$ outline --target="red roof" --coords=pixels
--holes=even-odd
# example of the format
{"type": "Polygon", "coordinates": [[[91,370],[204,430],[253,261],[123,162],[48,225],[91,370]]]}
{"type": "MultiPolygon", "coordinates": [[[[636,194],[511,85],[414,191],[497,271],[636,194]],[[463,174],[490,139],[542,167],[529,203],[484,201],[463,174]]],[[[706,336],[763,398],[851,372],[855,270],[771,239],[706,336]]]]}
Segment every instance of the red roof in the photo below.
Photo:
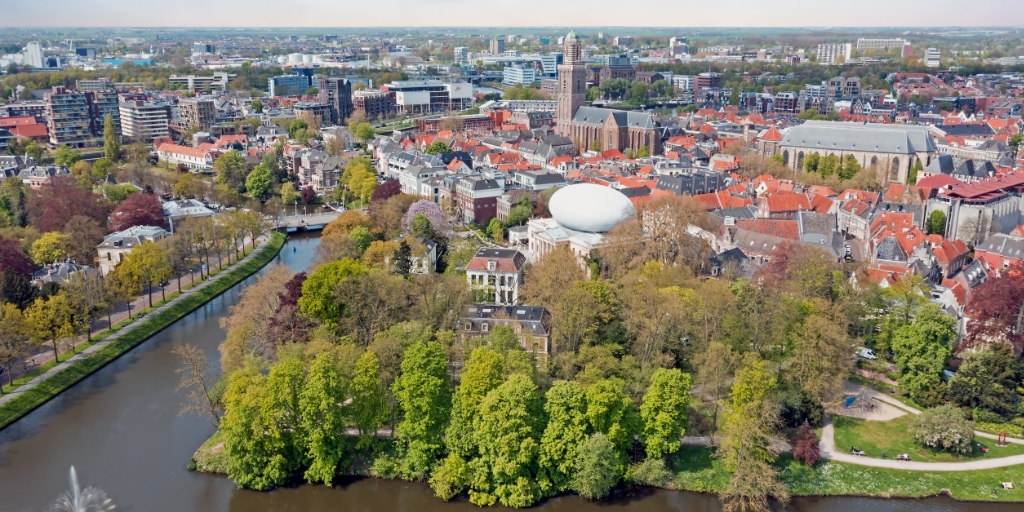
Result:
{"type": "Polygon", "coordinates": [[[47,126],[40,124],[26,124],[22,125],[12,126],[6,128],[14,135],[22,137],[35,138],[44,137],[48,135],[47,126]]]}
{"type": "Polygon", "coordinates": [[[797,241],[800,237],[798,221],[794,220],[762,219],[737,219],[736,224],[738,227],[749,231],[797,241]]]}
{"type": "Polygon", "coordinates": [[[203,158],[211,152],[202,148],[202,146],[211,146],[213,145],[205,144],[198,148],[196,148],[168,143],[164,143],[159,146],[156,151],[161,152],[185,155],[197,158],[203,158]]]}
{"type": "Polygon", "coordinates": [[[783,140],[782,136],[778,129],[773,125],[765,134],[761,139],[765,141],[774,141],[778,142],[783,140]]]}
{"type": "Polygon", "coordinates": [[[801,194],[785,192],[779,192],[764,197],[770,212],[786,212],[804,210],[810,210],[810,203],[805,195],[801,194]]]}

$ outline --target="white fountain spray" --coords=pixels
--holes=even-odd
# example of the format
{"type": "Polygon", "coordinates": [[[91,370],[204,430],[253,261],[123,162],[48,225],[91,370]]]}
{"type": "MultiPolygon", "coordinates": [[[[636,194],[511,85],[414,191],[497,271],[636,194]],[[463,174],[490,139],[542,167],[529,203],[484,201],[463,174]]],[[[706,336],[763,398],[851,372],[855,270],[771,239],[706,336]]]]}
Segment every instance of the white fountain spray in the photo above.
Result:
{"type": "Polygon", "coordinates": [[[94,487],[87,487],[83,490],[79,486],[76,472],[73,465],[70,469],[70,490],[62,494],[50,508],[50,512],[108,512],[114,510],[115,506],[102,489],[94,487]]]}

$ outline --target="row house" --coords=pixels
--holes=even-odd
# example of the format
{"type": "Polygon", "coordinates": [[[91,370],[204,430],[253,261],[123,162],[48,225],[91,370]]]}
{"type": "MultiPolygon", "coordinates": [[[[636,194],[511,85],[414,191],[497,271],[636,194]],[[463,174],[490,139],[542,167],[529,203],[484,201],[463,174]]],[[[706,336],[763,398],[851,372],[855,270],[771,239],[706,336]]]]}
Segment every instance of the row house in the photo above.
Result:
{"type": "Polygon", "coordinates": [[[496,180],[477,176],[461,178],[455,186],[455,200],[463,215],[464,222],[469,223],[473,222],[482,226],[497,215],[497,199],[503,193],[504,189],[496,180]]]}
{"type": "Polygon", "coordinates": [[[337,186],[344,171],[344,166],[345,162],[342,158],[334,156],[329,156],[320,163],[316,165],[311,175],[311,179],[310,183],[315,193],[319,195],[330,195],[337,186]]]}

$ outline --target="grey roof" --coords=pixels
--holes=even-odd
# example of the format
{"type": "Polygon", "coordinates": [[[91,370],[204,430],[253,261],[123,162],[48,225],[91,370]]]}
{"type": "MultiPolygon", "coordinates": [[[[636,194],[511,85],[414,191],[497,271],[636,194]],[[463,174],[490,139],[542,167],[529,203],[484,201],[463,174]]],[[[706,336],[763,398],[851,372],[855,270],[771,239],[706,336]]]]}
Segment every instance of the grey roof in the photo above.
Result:
{"type": "Polygon", "coordinates": [[[936,174],[942,174],[951,175],[955,168],[955,163],[951,155],[940,155],[930,163],[925,169],[926,172],[936,174]]]}
{"type": "Polygon", "coordinates": [[[756,207],[751,205],[746,205],[748,206],[721,209],[712,211],[710,214],[723,219],[729,217],[736,219],[754,219],[757,215],[756,207]]]}
{"type": "Polygon", "coordinates": [[[655,127],[651,114],[642,112],[633,112],[593,107],[579,107],[573,117],[572,122],[574,123],[596,125],[603,125],[611,115],[615,118],[615,122],[621,127],[627,126],[631,128],[654,129],[655,127]]]}
{"type": "Polygon", "coordinates": [[[801,125],[790,128],[780,145],[792,147],[842,151],[860,151],[902,154],[911,154],[919,152],[936,152],[936,146],[927,127],[911,125],[890,125],[819,121],[809,121],[801,125]]]}
{"type": "Polygon", "coordinates": [[[78,264],[72,261],[58,262],[47,266],[33,273],[32,280],[42,284],[49,282],[62,283],[66,281],[74,274],[78,272],[84,272],[88,275],[98,275],[97,271],[89,267],[78,264]]]}
{"type": "Polygon", "coordinates": [[[502,316],[495,325],[516,322],[521,325],[526,334],[537,336],[545,336],[549,334],[545,321],[548,314],[542,306],[507,306],[491,304],[472,304],[467,306],[462,315],[461,330],[475,331],[480,329],[480,323],[498,314],[502,316]]]}
{"type": "Polygon", "coordinates": [[[970,124],[950,125],[938,125],[934,128],[940,130],[948,136],[989,136],[995,133],[987,123],[968,123],[970,124]]]}
{"type": "Polygon", "coordinates": [[[872,215],[876,216],[882,213],[888,212],[911,213],[914,225],[923,228],[925,215],[925,204],[907,204],[883,201],[876,204],[872,215]]]}
{"type": "Polygon", "coordinates": [[[877,259],[892,261],[903,262],[907,261],[907,256],[900,245],[895,236],[887,236],[877,245],[876,250],[877,259]]]}
{"type": "Polygon", "coordinates": [[[1024,238],[1003,234],[995,234],[976,246],[976,250],[980,250],[1000,255],[1007,258],[1024,259],[1024,238]]]}

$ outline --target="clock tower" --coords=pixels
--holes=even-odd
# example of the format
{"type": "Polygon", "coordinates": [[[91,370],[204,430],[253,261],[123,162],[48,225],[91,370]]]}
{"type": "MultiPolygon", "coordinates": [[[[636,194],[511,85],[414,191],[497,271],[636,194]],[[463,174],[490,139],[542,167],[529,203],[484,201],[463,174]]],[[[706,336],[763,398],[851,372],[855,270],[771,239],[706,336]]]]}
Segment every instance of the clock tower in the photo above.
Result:
{"type": "Polygon", "coordinates": [[[575,32],[571,30],[565,39],[563,63],[558,68],[557,123],[557,132],[561,135],[569,135],[569,126],[577,109],[586,104],[586,68],[582,58],[582,48],[575,32]]]}

